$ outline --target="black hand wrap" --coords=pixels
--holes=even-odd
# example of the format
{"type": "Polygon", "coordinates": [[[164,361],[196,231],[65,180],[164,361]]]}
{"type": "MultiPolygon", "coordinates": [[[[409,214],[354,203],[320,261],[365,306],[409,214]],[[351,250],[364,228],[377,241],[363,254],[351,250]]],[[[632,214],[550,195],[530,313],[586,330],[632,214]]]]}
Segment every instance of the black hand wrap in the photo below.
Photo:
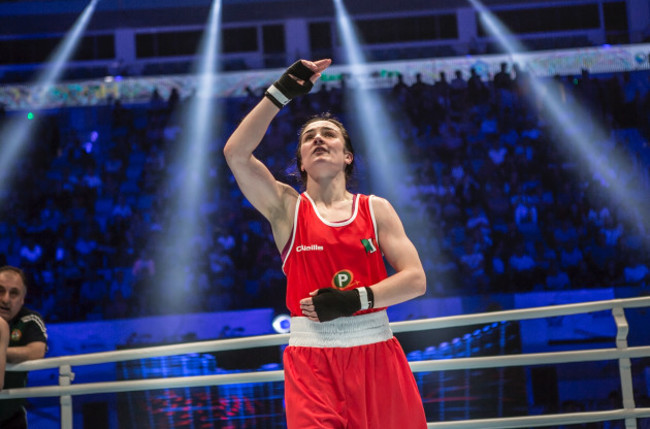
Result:
{"type": "Polygon", "coordinates": [[[370,288],[364,287],[367,298],[363,304],[358,289],[354,289],[345,291],[341,291],[331,288],[327,288],[319,289],[317,295],[313,297],[313,303],[320,322],[324,322],[336,319],[336,318],[350,316],[362,309],[362,305],[367,309],[373,307],[373,294],[370,288]]]}
{"type": "Polygon", "coordinates": [[[299,60],[290,66],[281,77],[268,88],[264,95],[272,101],[277,107],[281,108],[297,96],[307,94],[313,88],[313,83],[309,80],[315,73],[307,67],[299,60]],[[305,82],[301,84],[297,82],[296,78],[305,82]]]}

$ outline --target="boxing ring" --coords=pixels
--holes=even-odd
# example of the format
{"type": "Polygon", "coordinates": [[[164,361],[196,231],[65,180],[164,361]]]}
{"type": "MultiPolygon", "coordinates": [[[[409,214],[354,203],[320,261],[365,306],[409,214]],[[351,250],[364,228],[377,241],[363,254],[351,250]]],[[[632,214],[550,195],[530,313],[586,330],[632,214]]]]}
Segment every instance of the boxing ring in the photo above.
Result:
{"type": "MultiPolygon", "coordinates": [[[[390,323],[394,333],[410,332],[513,321],[517,321],[609,311],[616,327],[615,347],[607,348],[515,354],[415,361],[409,363],[414,373],[469,369],[498,368],[603,361],[617,361],[622,404],[620,409],[481,419],[470,419],[427,423],[432,429],[545,427],[559,425],[624,420],[626,429],[637,428],[637,419],[650,417],[650,408],[638,408],[635,403],[631,359],[650,357],[650,335],[644,336],[644,345],[628,346],[629,323],[624,310],[650,307],[650,297],[617,299],[453,316],[390,323]]],[[[177,377],[74,384],[73,367],[196,353],[206,353],[287,345],[290,334],[278,334],[251,337],[199,342],[97,353],[57,357],[8,365],[9,371],[33,371],[59,368],[58,385],[52,385],[11,389],[0,392],[0,399],[21,398],[60,397],[61,429],[73,429],[73,396],[102,393],[132,392],[176,388],[197,387],[246,383],[262,383],[283,381],[283,370],[177,377]]]]}

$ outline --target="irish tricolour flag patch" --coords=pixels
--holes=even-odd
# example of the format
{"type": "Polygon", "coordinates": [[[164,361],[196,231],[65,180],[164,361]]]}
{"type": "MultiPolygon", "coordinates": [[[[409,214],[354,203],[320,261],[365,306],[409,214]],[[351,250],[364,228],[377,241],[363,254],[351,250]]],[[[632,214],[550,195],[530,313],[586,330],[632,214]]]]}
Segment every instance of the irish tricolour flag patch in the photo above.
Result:
{"type": "Polygon", "coordinates": [[[361,239],[361,241],[367,253],[374,253],[377,249],[374,243],[372,238],[367,238],[369,239],[361,239]]]}

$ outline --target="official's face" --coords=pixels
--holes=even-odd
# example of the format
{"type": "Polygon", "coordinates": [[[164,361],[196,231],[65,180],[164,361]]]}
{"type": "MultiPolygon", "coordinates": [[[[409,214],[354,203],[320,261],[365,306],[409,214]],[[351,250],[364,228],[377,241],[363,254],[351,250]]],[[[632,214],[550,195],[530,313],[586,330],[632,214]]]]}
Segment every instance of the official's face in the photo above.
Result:
{"type": "Polygon", "coordinates": [[[24,304],[25,292],[25,287],[20,276],[16,273],[9,271],[0,272],[0,316],[8,322],[12,320],[20,310],[24,304]]]}

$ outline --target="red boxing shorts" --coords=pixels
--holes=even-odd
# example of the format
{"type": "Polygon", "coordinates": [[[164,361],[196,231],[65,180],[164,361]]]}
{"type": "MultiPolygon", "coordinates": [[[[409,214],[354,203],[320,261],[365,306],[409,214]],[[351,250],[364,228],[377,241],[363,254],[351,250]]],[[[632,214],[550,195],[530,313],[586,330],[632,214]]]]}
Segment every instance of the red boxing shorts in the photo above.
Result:
{"type": "Polygon", "coordinates": [[[413,375],[400,344],[392,335],[385,310],[351,317],[345,317],[322,323],[312,322],[303,317],[292,317],[290,342],[284,353],[285,397],[288,429],[384,429],[426,429],[426,420],[420,395],[413,375]]]}

